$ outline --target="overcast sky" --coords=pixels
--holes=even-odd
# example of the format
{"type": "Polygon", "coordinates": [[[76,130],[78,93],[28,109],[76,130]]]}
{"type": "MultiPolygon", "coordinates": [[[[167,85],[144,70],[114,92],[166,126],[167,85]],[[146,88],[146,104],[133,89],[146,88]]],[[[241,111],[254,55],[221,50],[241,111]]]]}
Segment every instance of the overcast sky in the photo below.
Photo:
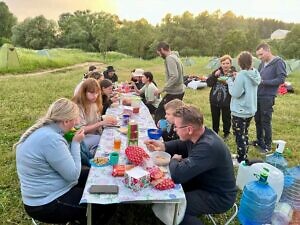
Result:
{"type": "Polygon", "coordinates": [[[4,0],[10,10],[18,19],[20,21],[27,17],[34,17],[42,14],[48,19],[53,19],[57,20],[59,15],[66,12],[73,12],[77,10],[82,10],[89,9],[93,11],[104,11],[118,15],[120,19],[137,20],[144,17],[149,22],[153,24],[160,23],[162,18],[168,13],[175,15],[181,15],[183,12],[188,11],[196,15],[206,10],[210,12],[220,9],[223,13],[229,10],[233,11],[238,16],[261,18],[269,18],[290,22],[300,23],[300,0],[4,0]]]}

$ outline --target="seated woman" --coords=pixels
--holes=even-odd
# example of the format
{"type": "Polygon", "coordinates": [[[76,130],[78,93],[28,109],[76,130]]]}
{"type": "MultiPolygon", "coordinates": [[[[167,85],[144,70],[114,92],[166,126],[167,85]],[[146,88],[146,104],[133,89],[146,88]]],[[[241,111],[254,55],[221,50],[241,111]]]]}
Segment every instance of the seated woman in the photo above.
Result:
{"type": "Polygon", "coordinates": [[[111,104],[118,101],[119,99],[117,95],[113,95],[113,84],[110,80],[106,79],[105,79],[100,82],[101,93],[102,95],[102,101],[103,107],[102,114],[104,115],[106,112],[107,108],[109,108],[111,104]]]}
{"type": "Polygon", "coordinates": [[[136,93],[140,95],[143,94],[145,95],[145,103],[149,110],[151,114],[154,114],[160,102],[160,99],[154,94],[156,90],[158,90],[156,86],[153,82],[153,74],[150,72],[144,72],[142,77],[142,81],[144,84],[144,85],[140,90],[136,87],[134,83],[133,82],[134,88],[136,93]]]}
{"type": "Polygon", "coordinates": [[[79,91],[72,99],[79,107],[80,116],[80,120],[79,125],[82,126],[86,135],[84,139],[84,142],[93,153],[99,143],[102,126],[111,125],[115,125],[115,122],[109,120],[105,120],[101,121],[102,109],[103,109],[101,93],[100,87],[97,81],[93,78],[89,78],[84,81],[79,91]]]}
{"type": "MultiPolygon", "coordinates": [[[[83,129],[79,130],[75,135],[70,146],[68,144],[63,135],[76,125],[79,115],[79,110],[76,104],[69,100],[62,98],[54,102],[49,108],[47,114],[26,131],[15,145],[16,151],[16,159],[17,171],[21,186],[21,190],[22,198],[26,212],[33,218],[46,223],[66,223],[69,221],[79,220],[83,224],[86,219],[86,209],[87,205],[79,204],[81,198],[88,173],[88,169],[82,169],[81,165],[80,150],[80,143],[84,137],[84,133],[83,129]]],[[[97,205],[97,218],[93,219],[99,221],[105,217],[106,222],[112,216],[115,206],[107,206],[97,205]]]]}
{"type": "Polygon", "coordinates": [[[138,68],[133,70],[132,69],[131,76],[132,74],[131,81],[134,82],[137,88],[138,89],[140,90],[144,85],[143,81],[142,83],[142,78],[144,71],[143,69],[138,68]]]}

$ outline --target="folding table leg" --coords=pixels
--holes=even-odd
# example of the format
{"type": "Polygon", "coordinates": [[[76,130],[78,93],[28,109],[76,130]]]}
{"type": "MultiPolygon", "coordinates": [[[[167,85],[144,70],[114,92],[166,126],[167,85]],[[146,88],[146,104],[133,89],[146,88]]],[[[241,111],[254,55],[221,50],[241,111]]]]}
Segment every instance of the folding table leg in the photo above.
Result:
{"type": "Polygon", "coordinates": [[[92,225],[92,205],[93,204],[89,203],[87,205],[87,225],[92,225]]]}
{"type": "Polygon", "coordinates": [[[173,225],[176,225],[177,221],[177,216],[178,218],[177,214],[178,216],[179,203],[176,203],[175,206],[174,214],[173,221],[173,225]]]}

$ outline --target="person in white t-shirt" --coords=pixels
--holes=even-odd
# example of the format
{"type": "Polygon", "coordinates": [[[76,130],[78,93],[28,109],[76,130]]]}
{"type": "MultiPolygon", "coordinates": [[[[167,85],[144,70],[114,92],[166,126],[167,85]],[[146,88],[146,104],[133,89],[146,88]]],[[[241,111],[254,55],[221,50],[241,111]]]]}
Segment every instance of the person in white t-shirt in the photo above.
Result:
{"type": "Polygon", "coordinates": [[[134,85],[135,92],[140,95],[143,94],[145,95],[145,103],[149,110],[151,114],[155,114],[155,112],[160,102],[160,100],[159,98],[155,93],[158,89],[154,83],[153,82],[153,74],[150,72],[144,72],[142,77],[142,81],[144,84],[144,85],[140,90],[134,85]]]}

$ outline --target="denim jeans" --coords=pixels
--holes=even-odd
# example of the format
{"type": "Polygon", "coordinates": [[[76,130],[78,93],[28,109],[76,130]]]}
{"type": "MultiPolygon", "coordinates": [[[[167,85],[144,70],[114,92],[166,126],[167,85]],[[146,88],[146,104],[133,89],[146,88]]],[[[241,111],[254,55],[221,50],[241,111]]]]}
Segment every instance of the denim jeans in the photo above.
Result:
{"type": "Polygon", "coordinates": [[[252,117],[248,118],[244,118],[233,116],[232,117],[232,124],[233,132],[235,136],[237,148],[237,152],[238,156],[237,158],[238,162],[240,162],[246,159],[247,157],[249,141],[248,138],[248,131],[252,117]]]}
{"type": "Polygon", "coordinates": [[[256,133],[258,143],[262,148],[269,147],[271,146],[272,140],[272,120],[273,106],[275,103],[275,99],[274,95],[269,97],[258,97],[257,102],[257,111],[255,115],[256,133]]]}

